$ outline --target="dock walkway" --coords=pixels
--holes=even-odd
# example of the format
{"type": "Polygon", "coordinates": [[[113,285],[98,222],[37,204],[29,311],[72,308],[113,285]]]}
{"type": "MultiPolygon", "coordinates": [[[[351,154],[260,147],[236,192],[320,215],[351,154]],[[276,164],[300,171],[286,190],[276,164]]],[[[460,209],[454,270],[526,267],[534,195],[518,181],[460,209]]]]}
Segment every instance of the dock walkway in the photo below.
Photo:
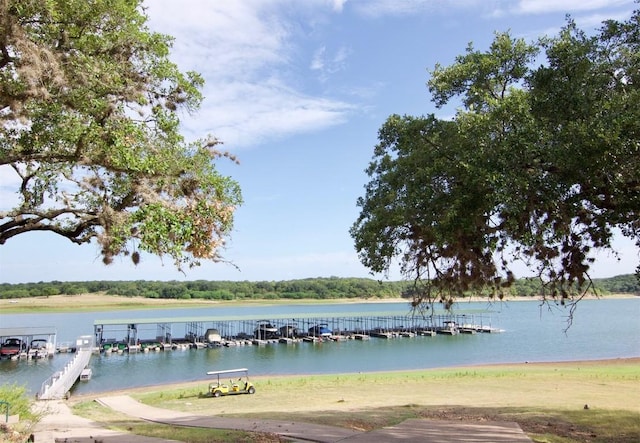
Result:
{"type": "Polygon", "coordinates": [[[43,384],[37,396],[38,400],[53,400],[65,398],[70,389],[80,376],[82,372],[89,363],[93,350],[93,336],[81,336],[76,340],[77,352],[73,359],[67,363],[62,371],[58,371],[46,380],[43,384]]]}

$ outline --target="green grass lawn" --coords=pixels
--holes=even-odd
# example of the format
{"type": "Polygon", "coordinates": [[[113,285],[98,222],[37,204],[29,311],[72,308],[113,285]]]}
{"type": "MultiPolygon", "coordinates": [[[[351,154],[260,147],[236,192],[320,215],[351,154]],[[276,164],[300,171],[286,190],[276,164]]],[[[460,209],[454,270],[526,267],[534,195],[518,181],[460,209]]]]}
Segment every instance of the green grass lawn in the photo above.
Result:
{"type": "MultiPolygon", "coordinates": [[[[153,406],[205,415],[289,420],[339,426],[366,431],[397,424],[409,418],[419,418],[476,421],[515,421],[535,442],[546,443],[637,443],[640,439],[640,359],[621,359],[608,361],[505,365],[378,373],[273,377],[254,377],[257,394],[214,399],[206,395],[206,382],[192,383],[181,386],[137,390],[131,395],[140,401],[153,406]]],[[[136,433],[150,435],[148,424],[123,417],[92,402],[84,401],[74,407],[78,414],[136,433]]],[[[279,441],[276,436],[219,431],[214,435],[211,430],[183,429],[184,435],[179,440],[198,443],[236,441],[259,442],[279,441]]],[[[177,439],[174,428],[167,428],[166,437],[177,439]]],[[[159,432],[162,427],[156,426],[153,432],[159,432]]]]}

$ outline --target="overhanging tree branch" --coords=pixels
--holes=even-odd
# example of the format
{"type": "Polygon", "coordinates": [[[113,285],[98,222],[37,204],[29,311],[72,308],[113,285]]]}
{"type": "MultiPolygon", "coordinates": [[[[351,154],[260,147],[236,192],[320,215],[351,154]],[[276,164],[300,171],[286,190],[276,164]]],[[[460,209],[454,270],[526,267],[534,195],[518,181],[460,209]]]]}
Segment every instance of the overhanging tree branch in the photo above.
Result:
{"type": "Polygon", "coordinates": [[[96,240],[107,264],[118,254],[129,255],[131,248],[159,255],[170,255],[177,267],[197,265],[202,259],[220,260],[220,250],[233,225],[233,213],[242,200],[238,183],[216,172],[215,161],[226,154],[216,150],[217,140],[209,136],[188,144],[179,132],[179,112],[196,110],[200,104],[203,79],[196,73],[183,73],[168,59],[171,42],[170,37],[148,31],[141,1],[120,0],[87,2],[80,0],[4,0],[0,5],[3,20],[1,32],[0,101],[5,108],[0,129],[0,166],[11,167],[18,178],[15,207],[0,214],[0,245],[17,235],[46,230],[80,244],[96,240]]]}

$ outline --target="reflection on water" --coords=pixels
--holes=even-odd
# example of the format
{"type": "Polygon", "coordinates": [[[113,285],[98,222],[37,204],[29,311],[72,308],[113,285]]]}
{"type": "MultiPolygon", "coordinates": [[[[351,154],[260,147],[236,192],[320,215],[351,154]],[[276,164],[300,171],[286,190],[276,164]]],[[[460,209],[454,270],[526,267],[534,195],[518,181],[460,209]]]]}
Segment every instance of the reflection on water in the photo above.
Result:
{"type": "MultiPolygon", "coordinates": [[[[247,366],[254,375],[338,373],[429,368],[473,364],[511,362],[595,359],[640,356],[640,299],[620,300],[585,300],[579,304],[573,326],[565,333],[567,311],[540,309],[537,302],[511,302],[490,306],[493,326],[505,329],[503,334],[490,334],[382,339],[320,343],[272,344],[265,346],[242,346],[195,350],[181,350],[131,354],[95,355],[91,361],[93,376],[92,381],[78,383],[74,389],[77,394],[167,383],[206,379],[207,371],[247,366]]],[[[394,310],[401,314],[408,311],[406,303],[374,304],[281,306],[161,310],[106,313],[0,315],[1,327],[24,326],[53,326],[57,328],[59,341],[72,340],[77,336],[93,333],[93,320],[100,319],[206,316],[211,315],[261,315],[309,312],[345,312],[362,313],[394,310]]],[[[0,375],[3,382],[26,384],[30,391],[36,393],[43,381],[67,362],[74,354],[59,354],[49,359],[25,361],[0,361],[0,375]]],[[[460,309],[487,309],[486,303],[460,304],[460,309]]]]}

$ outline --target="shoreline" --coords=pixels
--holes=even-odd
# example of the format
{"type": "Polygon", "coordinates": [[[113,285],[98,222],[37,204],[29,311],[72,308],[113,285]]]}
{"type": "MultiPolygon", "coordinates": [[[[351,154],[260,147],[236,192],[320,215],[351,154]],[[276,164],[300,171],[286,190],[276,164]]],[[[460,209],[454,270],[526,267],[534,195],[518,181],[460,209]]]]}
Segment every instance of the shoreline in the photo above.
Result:
{"type": "MultiPolygon", "coordinates": [[[[547,368],[551,367],[560,368],[570,368],[578,366],[584,367],[589,366],[609,367],[619,365],[640,365],[640,355],[632,357],[621,357],[604,359],[584,360],[537,361],[491,363],[484,363],[465,365],[405,370],[376,371],[312,374],[301,373],[297,374],[267,375],[250,376],[252,380],[291,380],[303,378],[346,377],[350,376],[369,377],[375,377],[386,374],[402,374],[413,375],[417,377],[425,373],[432,373],[455,370],[459,371],[464,370],[506,369],[547,368]]],[[[145,394],[162,391],[163,392],[184,389],[189,389],[208,384],[210,378],[201,378],[203,379],[181,382],[163,383],[144,386],[80,394],[72,394],[69,400],[73,403],[81,402],[101,397],[136,394],[145,394]]]]}
{"type": "MultiPolygon", "coordinates": [[[[407,298],[347,298],[325,299],[277,299],[233,300],[226,301],[193,299],[187,300],[144,298],[146,297],[130,297],[93,293],[89,294],[44,296],[23,298],[0,299],[0,313],[4,315],[36,313],[73,312],[102,312],[110,310],[157,309],[192,308],[205,307],[225,307],[291,305],[353,304],[362,303],[411,303],[407,298]]],[[[490,305],[495,304],[525,301],[543,303],[556,303],[553,299],[544,300],[539,296],[512,296],[501,300],[478,296],[458,298],[455,305],[461,306],[467,303],[484,302],[490,305]]],[[[618,293],[619,294],[596,295],[590,294],[574,301],[608,299],[631,299],[640,298],[640,294],[618,293]]]]}
{"type": "MultiPolygon", "coordinates": [[[[399,426],[406,422],[411,428],[412,442],[416,439],[416,422],[429,427],[431,435],[452,435],[451,422],[466,428],[484,423],[492,427],[486,441],[496,441],[496,424],[509,422],[509,429],[519,428],[529,435],[555,435],[563,437],[575,436],[579,442],[586,435],[598,435],[602,441],[610,441],[622,431],[631,438],[617,441],[621,443],[637,441],[637,419],[640,415],[640,399],[619,393],[636,391],[640,372],[640,357],[554,362],[508,363],[404,371],[317,375],[309,377],[298,375],[251,377],[257,388],[256,395],[213,398],[207,390],[208,380],[157,385],[74,397],[60,404],[67,413],[59,419],[67,428],[71,414],[79,416],[78,420],[94,420],[106,428],[126,429],[133,434],[147,435],[147,421],[162,422],[161,418],[177,418],[166,425],[185,424],[185,416],[192,423],[214,423],[215,427],[239,429],[236,424],[244,422],[247,430],[259,431],[259,422],[277,424],[268,431],[286,429],[289,434],[292,425],[302,427],[300,436],[317,435],[313,426],[323,426],[323,436],[328,426],[360,434],[356,441],[388,441],[371,437],[389,428],[397,438],[399,426]],[[445,424],[447,431],[439,430],[440,424],[445,424]]],[[[176,430],[165,426],[165,438],[176,438],[176,430]]],[[[86,435],[96,436],[96,427],[91,427],[86,435]]],[[[509,437],[500,441],[516,441],[509,437]]]]}

